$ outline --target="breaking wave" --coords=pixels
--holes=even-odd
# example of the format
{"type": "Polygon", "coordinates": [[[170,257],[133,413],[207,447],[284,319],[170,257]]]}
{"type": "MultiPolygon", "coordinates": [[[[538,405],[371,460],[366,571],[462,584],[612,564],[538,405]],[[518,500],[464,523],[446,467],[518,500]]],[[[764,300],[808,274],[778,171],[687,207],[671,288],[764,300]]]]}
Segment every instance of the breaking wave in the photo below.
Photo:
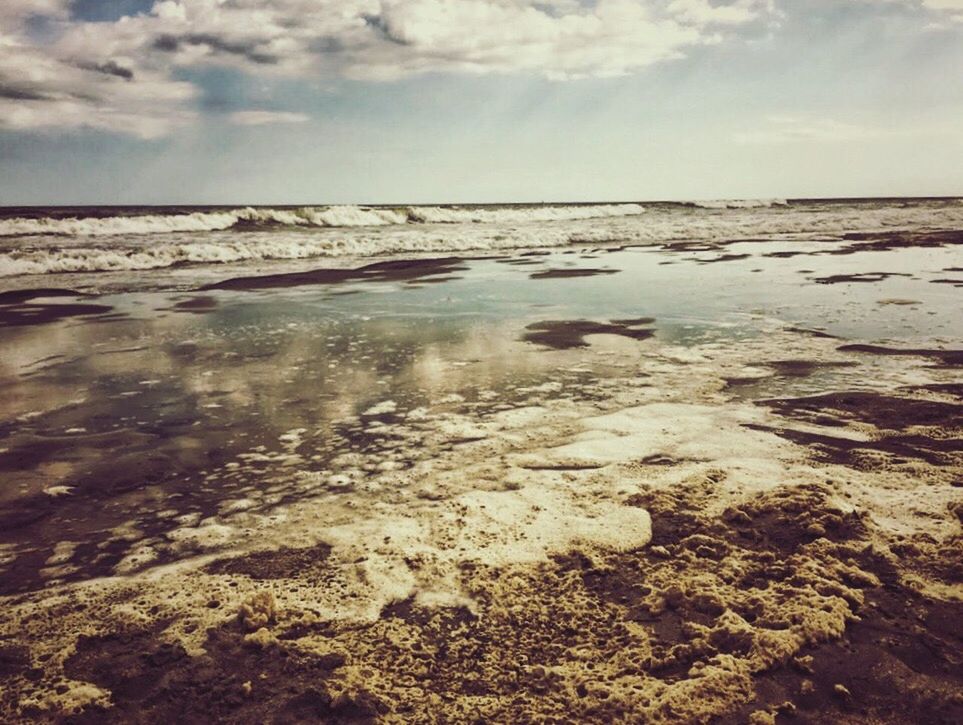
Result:
{"type": "Polygon", "coordinates": [[[93,216],[18,218],[0,219],[0,236],[56,235],[61,236],[106,236],[110,235],[216,231],[270,227],[334,228],[397,225],[412,223],[515,223],[575,220],[643,214],[645,210],[640,204],[610,204],[602,205],[529,206],[486,208],[419,206],[393,208],[346,205],[296,208],[298,209],[249,207],[219,211],[199,211],[187,213],[93,216]]]}
{"type": "Polygon", "coordinates": [[[297,235],[266,232],[246,234],[220,233],[196,239],[183,235],[149,244],[105,244],[57,247],[41,247],[0,251],[0,278],[26,275],[91,272],[138,271],[190,265],[209,265],[278,260],[293,260],[347,256],[367,257],[392,254],[459,253],[469,251],[504,250],[525,247],[551,247],[576,242],[608,241],[601,231],[597,241],[592,234],[578,235],[562,230],[555,234],[542,231],[536,235],[509,236],[497,233],[425,235],[417,233],[386,235],[359,233],[340,235],[297,235]]]}

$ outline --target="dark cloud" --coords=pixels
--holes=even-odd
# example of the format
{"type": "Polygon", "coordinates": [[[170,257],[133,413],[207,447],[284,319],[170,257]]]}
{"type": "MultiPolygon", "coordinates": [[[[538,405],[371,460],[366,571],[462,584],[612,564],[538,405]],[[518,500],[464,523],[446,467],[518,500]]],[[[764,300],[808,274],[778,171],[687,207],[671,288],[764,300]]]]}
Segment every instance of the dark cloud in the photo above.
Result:
{"type": "Polygon", "coordinates": [[[261,65],[270,65],[279,63],[279,57],[259,50],[262,41],[244,41],[230,40],[212,33],[194,33],[181,36],[176,36],[169,34],[163,34],[153,40],[152,47],[156,50],[173,53],[178,51],[183,45],[194,46],[205,46],[217,53],[222,53],[241,57],[253,63],[261,65]]]}
{"type": "Polygon", "coordinates": [[[134,79],[134,72],[130,69],[122,66],[112,60],[99,64],[86,62],[78,63],[77,67],[81,69],[118,77],[129,81],[134,79]]]}
{"type": "Polygon", "coordinates": [[[180,48],[180,43],[177,37],[167,34],[163,34],[154,39],[152,46],[155,50],[166,52],[175,52],[180,48]]]}
{"type": "Polygon", "coordinates": [[[363,19],[366,25],[374,30],[381,38],[397,45],[406,46],[410,45],[409,41],[400,37],[392,31],[389,20],[379,15],[364,15],[363,19]]]}
{"type": "Polygon", "coordinates": [[[12,100],[31,101],[38,101],[49,100],[50,96],[43,92],[6,83],[0,79],[0,98],[12,100]]]}

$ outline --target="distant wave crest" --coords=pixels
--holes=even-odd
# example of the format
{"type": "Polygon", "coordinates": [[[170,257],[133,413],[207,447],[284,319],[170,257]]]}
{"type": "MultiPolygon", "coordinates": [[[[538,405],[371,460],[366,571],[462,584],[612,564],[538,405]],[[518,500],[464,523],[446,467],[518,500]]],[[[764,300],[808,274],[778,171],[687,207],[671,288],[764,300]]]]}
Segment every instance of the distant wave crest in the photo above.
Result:
{"type": "Polygon", "coordinates": [[[788,200],[779,198],[773,198],[771,199],[750,199],[708,200],[687,202],[688,205],[706,209],[744,209],[778,207],[788,206],[788,200]]]}

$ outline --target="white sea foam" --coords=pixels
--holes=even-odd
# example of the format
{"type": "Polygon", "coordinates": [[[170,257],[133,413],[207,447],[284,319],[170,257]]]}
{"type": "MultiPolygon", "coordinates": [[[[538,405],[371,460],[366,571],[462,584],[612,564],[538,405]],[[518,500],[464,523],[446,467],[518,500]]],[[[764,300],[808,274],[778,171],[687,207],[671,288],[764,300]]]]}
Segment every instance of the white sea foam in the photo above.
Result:
{"type": "Polygon", "coordinates": [[[273,260],[424,254],[453,254],[573,245],[654,244],[682,240],[717,242],[745,239],[773,239],[789,242],[840,238],[844,233],[910,230],[963,229],[963,205],[951,200],[790,203],[769,200],[704,202],[644,206],[638,204],[399,208],[344,206],[306,207],[299,209],[248,208],[224,211],[81,218],[0,219],[0,278],[45,274],[138,271],[186,265],[242,264],[273,260]]]}
{"type": "Polygon", "coordinates": [[[238,236],[201,241],[164,241],[145,246],[88,246],[57,248],[40,248],[0,252],[0,277],[81,272],[104,272],[158,269],[187,264],[222,264],[268,260],[292,260],[327,257],[353,256],[366,257],[389,254],[435,252],[440,253],[564,244],[569,238],[548,237],[540,241],[527,238],[491,238],[453,235],[445,238],[429,238],[413,235],[386,237],[358,236],[338,238],[334,237],[296,237],[266,234],[238,236]]]}
{"type": "Polygon", "coordinates": [[[237,212],[196,212],[187,214],[156,214],[129,216],[51,218],[12,218],[0,220],[0,236],[54,235],[73,236],[158,233],[189,231],[209,231],[229,228],[238,222],[237,212]]]}

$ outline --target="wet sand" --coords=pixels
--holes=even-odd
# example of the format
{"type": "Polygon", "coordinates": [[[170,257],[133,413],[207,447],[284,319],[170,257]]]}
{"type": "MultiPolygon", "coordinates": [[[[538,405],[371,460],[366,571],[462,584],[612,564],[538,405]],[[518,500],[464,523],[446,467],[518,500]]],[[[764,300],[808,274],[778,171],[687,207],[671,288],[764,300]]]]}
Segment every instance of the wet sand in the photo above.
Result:
{"type": "Polygon", "coordinates": [[[963,404],[960,397],[963,331],[956,288],[931,282],[959,264],[957,234],[852,236],[805,252],[779,241],[600,249],[494,258],[421,259],[230,278],[175,292],[86,295],[66,288],[0,293],[0,720],[46,722],[746,722],[957,723],[963,713],[963,404]],[[879,299],[913,299],[914,305],[879,305],[879,299]]]}
{"type": "Polygon", "coordinates": [[[73,317],[87,317],[102,316],[113,312],[113,307],[84,301],[88,296],[72,290],[62,289],[34,289],[32,290],[19,290],[0,293],[0,327],[28,326],[58,321],[73,317]],[[68,297],[71,301],[63,301],[68,297]]]}

